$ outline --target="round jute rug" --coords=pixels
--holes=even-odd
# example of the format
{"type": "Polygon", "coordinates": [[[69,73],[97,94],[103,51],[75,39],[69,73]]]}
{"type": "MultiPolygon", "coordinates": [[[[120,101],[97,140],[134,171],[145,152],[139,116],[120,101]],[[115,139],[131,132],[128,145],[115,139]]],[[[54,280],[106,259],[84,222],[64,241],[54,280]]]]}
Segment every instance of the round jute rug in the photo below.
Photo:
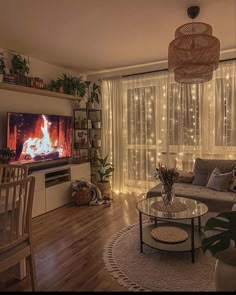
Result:
{"type": "Polygon", "coordinates": [[[200,292],[211,291],[215,291],[214,282],[214,275],[215,259],[209,254],[203,254],[201,249],[196,250],[196,260],[194,264],[191,261],[191,252],[168,252],[156,250],[144,245],[144,252],[140,254],[139,241],[139,228],[138,223],[130,226],[126,227],[114,234],[106,244],[104,250],[104,260],[106,268],[114,278],[118,280],[119,284],[127,288],[131,291],[195,291],[200,292]]]}

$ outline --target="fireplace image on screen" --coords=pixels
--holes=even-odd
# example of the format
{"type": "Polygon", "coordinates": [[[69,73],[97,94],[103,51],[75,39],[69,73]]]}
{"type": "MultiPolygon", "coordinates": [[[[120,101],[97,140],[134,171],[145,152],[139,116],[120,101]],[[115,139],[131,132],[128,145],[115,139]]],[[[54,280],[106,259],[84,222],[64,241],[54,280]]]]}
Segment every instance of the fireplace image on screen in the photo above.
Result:
{"type": "Polygon", "coordinates": [[[8,113],[8,117],[7,146],[15,151],[16,153],[15,161],[23,163],[30,163],[39,161],[52,160],[71,156],[72,134],[72,118],[68,116],[49,115],[24,113],[8,113]]]}

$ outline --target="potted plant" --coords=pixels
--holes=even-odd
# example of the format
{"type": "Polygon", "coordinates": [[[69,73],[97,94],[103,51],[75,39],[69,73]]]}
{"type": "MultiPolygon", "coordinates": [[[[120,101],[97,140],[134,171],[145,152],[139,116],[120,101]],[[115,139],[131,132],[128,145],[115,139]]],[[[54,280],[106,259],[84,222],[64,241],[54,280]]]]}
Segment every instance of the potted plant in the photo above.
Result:
{"type": "Polygon", "coordinates": [[[228,212],[223,212],[219,214],[215,217],[209,218],[204,228],[204,231],[209,233],[210,230],[212,233],[202,240],[202,249],[204,253],[208,250],[216,258],[215,273],[215,283],[216,291],[236,291],[236,211],[232,211],[228,212]]]}
{"type": "MultiPolygon", "coordinates": [[[[62,77],[63,78],[58,78],[57,82],[59,86],[59,90],[61,86],[62,88],[63,86],[63,92],[67,94],[77,96],[84,97],[84,96],[86,92],[86,86],[82,79],[77,77],[73,77],[72,75],[64,73],[62,77]]],[[[61,93],[61,90],[60,91],[61,93]]]]}
{"type": "Polygon", "coordinates": [[[100,119],[98,115],[97,114],[92,123],[93,124],[93,128],[98,129],[102,128],[101,127],[101,123],[100,119]]]}
{"type": "Polygon", "coordinates": [[[99,95],[101,95],[101,89],[100,85],[99,85],[95,83],[93,83],[92,89],[89,97],[88,100],[87,104],[87,108],[92,109],[94,108],[94,103],[97,102],[95,103],[99,104],[99,95]]]}
{"type": "Polygon", "coordinates": [[[111,194],[111,187],[109,179],[112,175],[112,173],[114,170],[113,164],[107,162],[108,158],[108,154],[105,158],[97,158],[97,160],[99,163],[100,167],[98,171],[97,171],[99,176],[99,180],[96,185],[101,192],[102,196],[110,196],[111,194]]]}
{"type": "Polygon", "coordinates": [[[29,61],[28,61],[24,58],[20,57],[22,56],[18,54],[15,54],[12,59],[12,71],[16,76],[16,82],[17,84],[21,84],[25,85],[26,84],[26,80],[25,76],[26,72],[28,74],[30,69],[29,68],[29,61]]]}
{"type": "Polygon", "coordinates": [[[15,157],[15,153],[13,149],[12,151],[9,147],[5,148],[0,149],[0,164],[7,164],[15,157]]]}
{"type": "Polygon", "coordinates": [[[3,82],[3,76],[5,72],[5,63],[3,53],[0,53],[0,82],[3,82]]]}

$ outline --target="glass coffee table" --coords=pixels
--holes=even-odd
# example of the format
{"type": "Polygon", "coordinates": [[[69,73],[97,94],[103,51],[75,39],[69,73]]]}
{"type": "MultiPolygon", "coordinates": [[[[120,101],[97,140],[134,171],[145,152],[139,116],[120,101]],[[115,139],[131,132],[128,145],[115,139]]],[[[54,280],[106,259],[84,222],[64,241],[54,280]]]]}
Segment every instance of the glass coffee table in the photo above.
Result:
{"type": "Polygon", "coordinates": [[[201,241],[204,236],[204,234],[201,229],[201,216],[205,215],[208,211],[208,207],[204,203],[190,198],[176,197],[175,200],[176,209],[166,211],[164,207],[158,206],[163,204],[162,197],[152,197],[139,201],[136,206],[139,213],[140,243],[140,252],[143,253],[143,244],[159,250],[170,251],[191,251],[192,263],[195,263],[195,249],[201,248],[201,241]],[[154,219],[154,224],[143,227],[142,214],[146,215],[154,219]],[[178,222],[181,220],[191,220],[190,224],[185,224],[178,222]],[[193,225],[196,217],[198,220],[198,226],[193,225]]]}

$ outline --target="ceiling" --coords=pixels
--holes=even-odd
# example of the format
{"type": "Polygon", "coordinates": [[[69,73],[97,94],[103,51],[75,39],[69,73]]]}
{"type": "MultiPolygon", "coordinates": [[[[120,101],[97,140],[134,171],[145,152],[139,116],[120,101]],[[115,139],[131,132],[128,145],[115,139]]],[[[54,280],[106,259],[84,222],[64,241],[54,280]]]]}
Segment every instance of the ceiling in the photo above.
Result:
{"type": "Polygon", "coordinates": [[[60,66],[82,72],[98,71],[165,60],[167,59],[169,41],[173,40],[175,30],[178,26],[191,21],[188,17],[186,11],[190,5],[200,5],[200,13],[196,21],[209,23],[213,28],[213,34],[221,41],[221,50],[236,49],[236,0],[123,0],[0,0],[0,47],[16,51],[35,58],[60,66]]]}

